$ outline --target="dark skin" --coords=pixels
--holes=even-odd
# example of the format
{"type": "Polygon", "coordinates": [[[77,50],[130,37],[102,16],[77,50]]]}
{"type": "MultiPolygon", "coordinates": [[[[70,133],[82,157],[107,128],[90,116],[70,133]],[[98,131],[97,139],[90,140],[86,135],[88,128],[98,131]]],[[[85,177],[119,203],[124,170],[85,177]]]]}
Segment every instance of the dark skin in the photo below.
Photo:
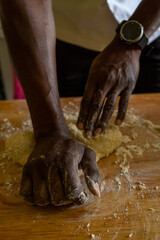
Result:
{"type": "Polygon", "coordinates": [[[99,187],[99,174],[96,163],[96,157],[94,152],[78,141],[72,138],[66,125],[62,112],[57,84],[55,50],[55,45],[56,39],[54,21],[52,12],[51,1],[47,0],[26,0],[22,1],[20,0],[6,1],[0,0],[1,19],[7,43],[9,48],[10,54],[19,78],[23,87],[31,115],[34,131],[36,143],[35,149],[30,156],[26,165],[24,166],[21,185],[20,194],[27,203],[43,206],[51,203],[57,206],[67,204],[71,202],[78,204],[84,204],[87,198],[83,191],[78,174],[78,167],[81,166],[85,175],[87,185],[91,192],[96,195],[100,196],[99,187]]]}
{"type": "MultiPolygon", "coordinates": [[[[36,204],[42,206],[52,203],[57,206],[67,204],[72,202],[78,204],[84,204],[87,198],[83,190],[78,174],[78,166],[82,167],[88,187],[93,194],[100,196],[99,185],[99,174],[96,163],[95,153],[81,143],[71,137],[67,127],[63,116],[58,92],[56,71],[55,48],[56,36],[53,16],[51,6],[51,1],[47,0],[0,0],[1,21],[12,60],[25,93],[32,120],[36,142],[36,146],[23,170],[22,180],[20,194],[29,204],[36,204]]],[[[128,46],[122,43],[117,36],[116,36],[109,46],[104,49],[94,61],[91,68],[87,82],[85,93],[82,101],[78,123],[78,127],[85,130],[88,137],[92,136],[93,132],[99,134],[104,131],[115,107],[115,101],[120,94],[119,110],[116,122],[119,125],[124,119],[130,95],[136,83],[139,71],[139,59],[141,52],[136,46],[128,46]],[[102,116],[97,126],[96,124],[98,117],[102,110],[102,116]],[[109,96],[106,105],[102,108],[106,96],[109,96]]],[[[154,4],[149,0],[145,0],[138,8],[131,18],[140,21],[144,27],[146,35],[150,37],[160,24],[160,8],[159,0],[154,0],[154,4]]]]}
{"type": "MultiPolygon", "coordinates": [[[[117,98],[120,94],[120,99],[119,103],[118,112],[115,123],[120,126],[125,117],[129,101],[130,96],[136,84],[140,68],[139,63],[141,52],[139,48],[134,45],[129,45],[125,44],[120,40],[118,36],[115,37],[109,46],[108,46],[95,58],[91,66],[87,82],[84,95],[82,101],[77,125],[79,129],[85,129],[86,135],[88,137],[92,137],[92,135],[98,135],[105,131],[105,129],[114,111],[117,98]],[[107,96],[107,101],[104,105],[104,101],[107,96]],[[100,113],[102,114],[100,120],[99,117],[100,113]]],[[[134,13],[130,18],[139,21],[143,25],[146,36],[149,38],[155,31],[160,25],[160,4],[158,0],[151,1],[147,0],[143,0],[134,13]]]]}
{"type": "Polygon", "coordinates": [[[138,77],[139,71],[139,61],[141,50],[134,46],[131,51],[131,46],[122,46],[125,44],[120,41],[118,37],[116,36],[109,46],[96,57],[92,64],[89,75],[83,99],[82,99],[80,111],[78,121],[78,127],[81,129],[85,128],[86,134],[87,137],[91,137],[93,134],[98,135],[105,131],[105,129],[114,111],[118,95],[122,95],[121,96],[119,104],[119,109],[116,121],[118,125],[123,121],[127,109],[129,98],[135,86],[138,77]],[[106,102],[104,105],[104,101],[106,96],[108,97],[106,102]],[[98,123],[97,122],[101,113],[102,113],[101,117],[98,123]],[[116,58],[114,57],[116,52],[116,58]]]}

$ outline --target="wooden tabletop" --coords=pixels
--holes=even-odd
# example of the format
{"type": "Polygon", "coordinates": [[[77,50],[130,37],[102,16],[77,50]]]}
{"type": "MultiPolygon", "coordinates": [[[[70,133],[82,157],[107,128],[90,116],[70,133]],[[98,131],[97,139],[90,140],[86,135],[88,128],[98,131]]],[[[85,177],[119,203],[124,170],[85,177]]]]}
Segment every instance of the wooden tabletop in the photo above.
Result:
{"type": "MultiPolygon", "coordinates": [[[[19,189],[22,169],[19,165],[1,157],[0,162],[0,240],[17,239],[32,239],[36,240],[41,239],[66,240],[70,239],[85,240],[90,239],[103,240],[122,240],[126,239],[145,240],[160,240],[160,150],[151,151],[145,150],[141,156],[134,154],[132,158],[127,158],[128,173],[130,178],[129,180],[125,174],[122,174],[123,161],[118,159],[114,152],[107,158],[100,160],[98,165],[100,170],[102,184],[104,188],[101,198],[94,197],[90,195],[89,201],[84,206],[56,207],[52,206],[42,207],[29,206],[20,198],[18,193],[19,189]]],[[[5,139],[14,133],[19,131],[30,130],[30,126],[28,122],[29,116],[28,109],[25,101],[0,101],[0,154],[3,155],[5,139]]],[[[133,95],[130,100],[129,111],[140,116],[144,119],[149,119],[155,124],[160,124],[160,94],[146,94],[142,95],[133,95]]],[[[160,130],[153,130],[153,135],[150,129],[138,127],[134,127],[139,137],[131,143],[144,147],[148,140],[152,145],[152,141],[160,141],[160,130]]],[[[80,98],[72,98],[68,99],[62,99],[62,105],[66,111],[72,110],[77,110],[80,102],[80,98]]],[[[121,128],[122,134],[131,136],[132,128],[126,127],[121,128]]]]}

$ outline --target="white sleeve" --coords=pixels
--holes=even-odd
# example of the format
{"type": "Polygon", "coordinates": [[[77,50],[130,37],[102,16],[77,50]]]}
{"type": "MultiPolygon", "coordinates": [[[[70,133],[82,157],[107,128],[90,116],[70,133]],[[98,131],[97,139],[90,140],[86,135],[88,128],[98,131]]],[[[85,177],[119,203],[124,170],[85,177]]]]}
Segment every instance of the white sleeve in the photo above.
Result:
{"type": "MultiPolygon", "coordinates": [[[[128,20],[129,18],[134,12],[138,6],[140,4],[141,0],[106,0],[109,8],[112,13],[113,14],[115,19],[116,19],[118,23],[122,22],[124,20],[128,20]]],[[[149,39],[148,44],[149,44],[153,41],[158,37],[160,36],[160,26],[152,35],[149,39]]]]}
{"type": "Polygon", "coordinates": [[[141,0],[107,0],[107,3],[116,20],[120,23],[121,22],[124,20],[128,20],[128,19],[133,13],[139,4],[140,4],[141,0]]]}

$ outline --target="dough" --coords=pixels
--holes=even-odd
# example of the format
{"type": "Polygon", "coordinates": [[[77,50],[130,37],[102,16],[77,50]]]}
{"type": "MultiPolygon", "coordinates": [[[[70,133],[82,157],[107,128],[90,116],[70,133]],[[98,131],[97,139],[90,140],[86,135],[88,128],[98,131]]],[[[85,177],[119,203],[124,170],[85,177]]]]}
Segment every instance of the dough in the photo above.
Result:
{"type": "Polygon", "coordinates": [[[74,113],[76,114],[68,114],[70,115],[64,114],[68,126],[72,136],[82,142],[87,146],[92,149],[96,152],[96,158],[97,162],[100,158],[106,157],[111,153],[121,144],[122,140],[122,135],[117,126],[111,124],[110,123],[106,129],[105,133],[98,136],[96,136],[90,139],[88,139],[85,137],[84,136],[83,131],[79,130],[76,125],[78,114],[79,113],[74,113]]]}
{"type": "Polygon", "coordinates": [[[11,136],[6,140],[5,145],[5,157],[8,157],[6,158],[11,159],[16,162],[23,166],[25,164],[35,145],[35,141],[34,137],[33,132],[20,132],[22,133],[17,133],[11,136]]]}
{"type": "MultiPolygon", "coordinates": [[[[78,113],[73,113],[75,114],[64,114],[66,121],[72,136],[82,142],[87,146],[94,150],[96,153],[96,159],[97,161],[102,158],[107,156],[122,143],[122,135],[117,126],[109,124],[104,134],[99,135],[94,137],[90,139],[85,138],[83,134],[83,131],[79,130],[76,126],[76,124],[78,113]]],[[[6,140],[5,147],[5,153],[6,157],[11,159],[20,164],[20,165],[24,165],[33,149],[35,144],[34,136],[32,132],[21,132],[23,133],[18,133],[13,135],[6,140]]]]}

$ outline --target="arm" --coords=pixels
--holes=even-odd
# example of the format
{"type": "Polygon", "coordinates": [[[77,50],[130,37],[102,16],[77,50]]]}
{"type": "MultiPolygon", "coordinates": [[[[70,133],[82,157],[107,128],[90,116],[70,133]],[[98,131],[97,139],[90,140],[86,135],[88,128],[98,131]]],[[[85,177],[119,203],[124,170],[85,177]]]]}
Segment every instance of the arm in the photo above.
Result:
{"type": "MultiPolygon", "coordinates": [[[[139,62],[141,51],[137,46],[124,44],[117,35],[116,35],[112,42],[96,57],[91,66],[85,90],[84,96],[82,100],[81,105],[78,122],[78,127],[81,129],[85,129],[86,133],[86,136],[90,137],[94,134],[97,135],[103,132],[108,123],[108,122],[112,115],[115,108],[116,102],[118,95],[120,95],[120,98],[116,123],[118,126],[124,120],[126,113],[130,96],[135,86],[138,77],[139,71],[139,62]],[[104,100],[107,95],[107,100],[104,105],[104,100]],[[102,114],[100,120],[98,121],[100,114],[102,114]]],[[[145,34],[150,37],[160,25],[160,5],[159,0],[143,0],[134,13],[130,19],[134,19],[141,23],[144,27],[145,34]]]]}
{"type": "Polygon", "coordinates": [[[8,44],[9,50],[19,78],[23,87],[31,115],[36,139],[45,134],[51,131],[60,130],[63,128],[64,133],[67,133],[67,129],[65,125],[60,105],[57,87],[56,74],[55,49],[55,30],[50,1],[34,1],[1,1],[1,17],[4,31],[8,44]]]}
{"type": "Polygon", "coordinates": [[[62,205],[68,202],[74,202],[78,204],[83,204],[86,199],[78,174],[78,166],[80,163],[85,173],[88,186],[92,193],[97,194],[99,174],[97,169],[95,156],[94,152],[87,148],[76,140],[71,138],[63,116],[58,92],[56,71],[55,48],[56,36],[54,22],[50,0],[0,0],[1,19],[3,28],[8,45],[11,57],[25,93],[33,124],[36,142],[35,148],[23,170],[22,180],[20,193],[28,203],[32,204],[45,205],[51,202],[55,205],[62,205]]]}
{"type": "Polygon", "coordinates": [[[157,0],[150,1],[148,0],[142,0],[141,4],[140,4],[136,10],[130,18],[138,21],[143,25],[145,33],[148,38],[156,31],[159,26],[160,28],[160,2],[157,0]]]}

